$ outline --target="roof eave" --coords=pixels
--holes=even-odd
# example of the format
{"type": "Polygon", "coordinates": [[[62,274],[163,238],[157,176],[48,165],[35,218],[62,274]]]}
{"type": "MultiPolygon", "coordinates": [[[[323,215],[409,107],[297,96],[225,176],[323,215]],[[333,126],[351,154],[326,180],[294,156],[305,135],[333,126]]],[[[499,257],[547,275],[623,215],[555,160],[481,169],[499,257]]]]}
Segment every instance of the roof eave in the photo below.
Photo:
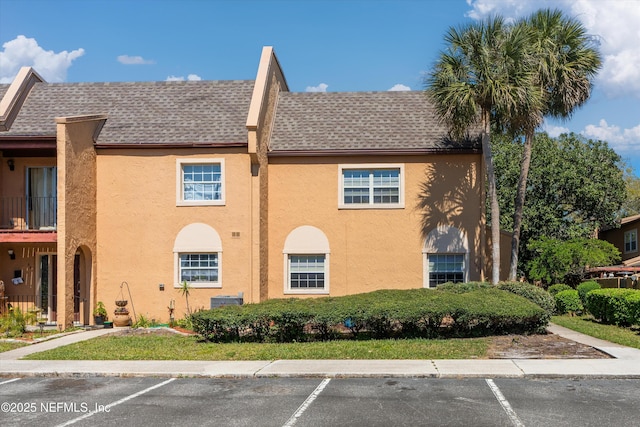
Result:
{"type": "Polygon", "coordinates": [[[214,142],[208,143],[199,143],[194,142],[190,143],[95,143],[95,149],[149,149],[158,148],[167,149],[190,148],[232,148],[245,147],[249,144],[246,142],[230,142],[218,143],[214,142]]]}
{"type": "Polygon", "coordinates": [[[423,149],[350,149],[318,150],[273,150],[268,153],[268,157],[322,157],[345,156],[365,156],[369,155],[378,156],[416,156],[434,154],[480,154],[482,151],[478,148],[461,148],[457,149],[445,148],[425,148],[423,149]]]}

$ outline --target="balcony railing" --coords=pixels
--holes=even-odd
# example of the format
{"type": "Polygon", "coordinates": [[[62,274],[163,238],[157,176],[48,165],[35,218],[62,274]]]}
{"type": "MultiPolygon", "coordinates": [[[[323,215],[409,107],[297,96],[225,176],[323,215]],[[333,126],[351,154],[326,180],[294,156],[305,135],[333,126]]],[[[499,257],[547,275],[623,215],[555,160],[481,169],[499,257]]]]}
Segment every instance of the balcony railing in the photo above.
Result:
{"type": "Polygon", "coordinates": [[[0,199],[0,229],[12,231],[41,230],[55,230],[57,225],[57,197],[5,197],[0,199]]]}

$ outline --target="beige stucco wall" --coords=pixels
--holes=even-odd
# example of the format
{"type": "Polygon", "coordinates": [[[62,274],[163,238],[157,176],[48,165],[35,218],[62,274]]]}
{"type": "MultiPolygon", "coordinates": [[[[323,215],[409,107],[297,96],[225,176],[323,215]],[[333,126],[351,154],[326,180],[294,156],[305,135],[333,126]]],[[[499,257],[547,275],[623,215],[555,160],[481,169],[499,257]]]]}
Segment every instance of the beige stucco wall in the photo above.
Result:
{"type": "Polygon", "coordinates": [[[57,164],[58,168],[57,191],[58,203],[57,218],[58,292],[57,323],[65,328],[70,327],[74,321],[74,262],[76,254],[80,255],[80,279],[81,286],[80,297],[83,301],[80,307],[80,323],[84,324],[92,322],[91,313],[94,304],[96,261],[96,153],[94,147],[94,139],[104,123],[106,116],[78,116],[76,117],[57,118],[57,164]]]}
{"type": "Polygon", "coordinates": [[[285,240],[291,231],[302,225],[314,226],[324,232],[330,244],[330,294],[336,296],[389,288],[403,289],[423,287],[423,254],[424,236],[438,225],[453,225],[466,234],[469,244],[469,280],[479,280],[482,268],[481,222],[482,208],[482,187],[477,173],[480,163],[480,155],[433,155],[427,156],[392,157],[271,158],[269,168],[269,272],[269,298],[285,296],[284,260],[283,249],[285,240]],[[339,175],[338,164],[370,164],[390,163],[404,165],[405,190],[405,207],[401,209],[338,209],[339,175]],[[423,199],[425,210],[417,207],[423,199]]]}
{"type": "Polygon", "coordinates": [[[160,322],[169,322],[169,302],[174,299],[176,320],[182,318],[186,312],[185,299],[174,286],[174,243],[179,232],[189,224],[204,223],[216,230],[222,242],[222,257],[220,266],[222,277],[222,288],[192,288],[188,302],[192,309],[209,308],[211,296],[234,295],[242,291],[246,302],[258,299],[250,286],[251,270],[251,209],[252,203],[250,158],[245,149],[162,149],[144,148],[140,149],[103,149],[99,150],[97,174],[98,190],[97,198],[98,216],[97,222],[98,250],[97,300],[103,301],[112,319],[122,282],[127,282],[131,292],[131,298],[124,286],[124,299],[130,300],[129,310],[133,319],[133,311],[160,322]],[[176,206],[177,159],[222,158],[225,164],[225,184],[226,204],[222,206],[176,206]],[[165,291],[159,290],[159,284],[165,284],[165,291]],[[232,237],[233,232],[240,233],[239,237],[232,237]]]}
{"type": "Polygon", "coordinates": [[[259,295],[259,299],[254,301],[263,301],[269,298],[268,280],[269,276],[269,241],[268,230],[269,214],[268,157],[269,143],[279,92],[288,91],[288,87],[283,73],[272,47],[266,46],[262,51],[246,125],[248,132],[248,151],[251,156],[253,165],[252,178],[253,203],[252,208],[252,225],[253,229],[252,240],[254,244],[252,255],[252,295],[259,295]]]}

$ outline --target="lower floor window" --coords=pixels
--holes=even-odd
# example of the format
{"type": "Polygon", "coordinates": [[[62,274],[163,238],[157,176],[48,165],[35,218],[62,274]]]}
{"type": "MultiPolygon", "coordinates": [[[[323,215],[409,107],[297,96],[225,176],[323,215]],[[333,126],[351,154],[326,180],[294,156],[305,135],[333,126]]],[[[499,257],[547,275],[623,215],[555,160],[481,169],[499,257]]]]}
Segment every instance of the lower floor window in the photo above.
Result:
{"type": "Polygon", "coordinates": [[[428,254],[429,287],[434,287],[440,284],[451,282],[455,283],[464,282],[465,270],[465,254],[428,254]]]}
{"type": "Polygon", "coordinates": [[[219,280],[219,276],[218,253],[198,253],[196,254],[180,254],[180,273],[179,271],[180,282],[186,281],[190,283],[217,283],[219,280]]]}
{"type": "Polygon", "coordinates": [[[291,289],[325,289],[325,255],[289,255],[289,285],[291,289]]]}

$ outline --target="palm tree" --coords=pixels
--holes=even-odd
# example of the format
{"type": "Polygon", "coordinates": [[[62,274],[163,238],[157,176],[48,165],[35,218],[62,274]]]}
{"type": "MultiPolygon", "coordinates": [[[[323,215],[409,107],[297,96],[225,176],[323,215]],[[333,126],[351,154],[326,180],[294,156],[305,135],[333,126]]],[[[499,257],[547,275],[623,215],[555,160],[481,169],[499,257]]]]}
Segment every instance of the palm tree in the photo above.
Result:
{"type": "Polygon", "coordinates": [[[527,181],[535,132],[541,123],[543,116],[548,116],[565,119],[569,118],[575,110],[589,98],[593,79],[601,65],[601,58],[591,38],[579,20],[563,16],[562,11],[546,9],[536,12],[518,24],[529,28],[531,41],[528,45],[531,51],[530,56],[535,61],[529,64],[534,67],[536,82],[543,101],[541,105],[531,105],[534,109],[521,109],[525,115],[518,124],[524,131],[525,137],[521,165],[521,171],[514,206],[513,228],[509,280],[516,280],[520,239],[520,235],[522,223],[527,181]]]}
{"type": "Polygon", "coordinates": [[[472,128],[480,127],[490,203],[492,247],[492,284],[499,282],[500,250],[500,226],[499,209],[490,137],[491,125],[506,126],[512,117],[524,118],[523,110],[531,110],[539,101],[538,92],[534,91],[533,78],[530,68],[522,65],[529,63],[527,44],[529,38],[528,27],[507,25],[501,17],[497,16],[458,29],[450,28],[444,39],[448,46],[441,54],[426,80],[427,91],[441,120],[446,123],[455,139],[467,136],[472,128]]]}

